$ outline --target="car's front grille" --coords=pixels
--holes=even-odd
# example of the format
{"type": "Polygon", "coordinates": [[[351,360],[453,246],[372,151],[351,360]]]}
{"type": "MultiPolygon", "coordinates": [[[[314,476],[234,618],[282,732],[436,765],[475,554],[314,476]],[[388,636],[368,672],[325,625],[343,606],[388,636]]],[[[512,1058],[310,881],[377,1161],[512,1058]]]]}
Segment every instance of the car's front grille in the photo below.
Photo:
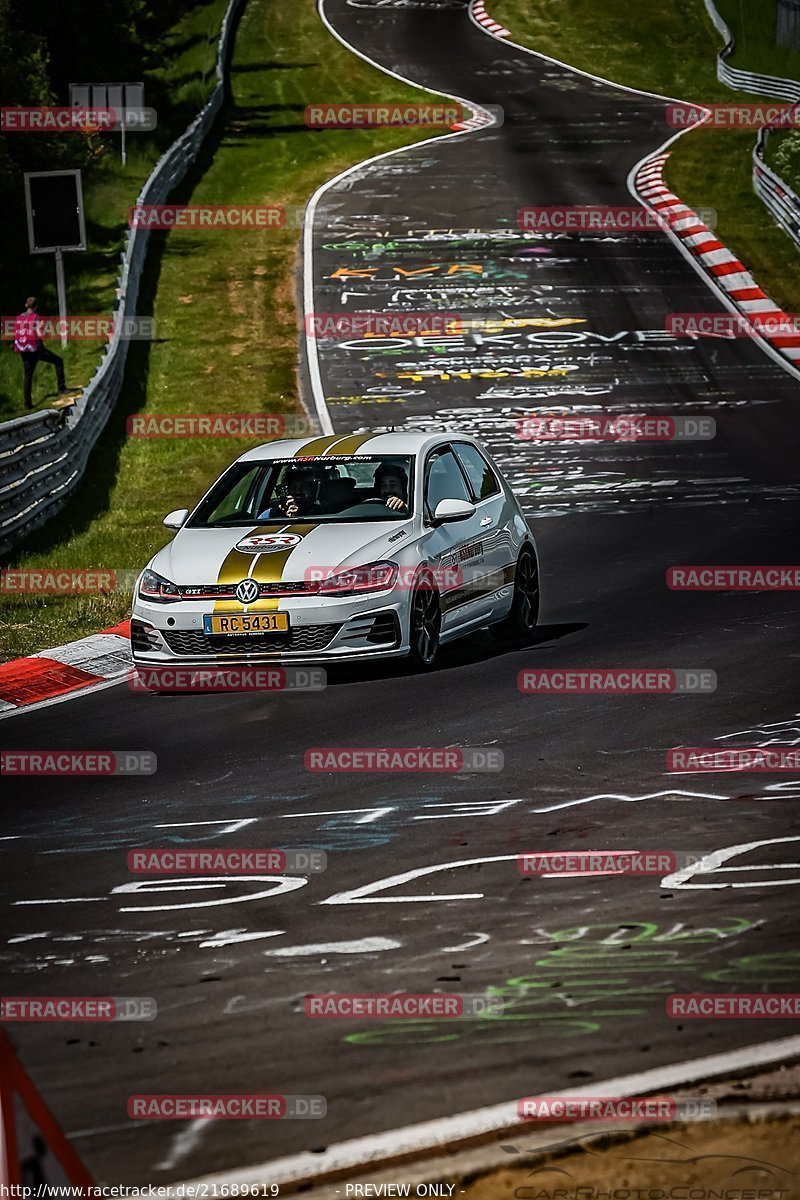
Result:
{"type": "MultiPolygon", "coordinates": [[[[284,581],[269,583],[259,583],[259,597],[305,594],[316,595],[320,590],[321,582],[313,579],[296,581],[284,581]]],[[[207,599],[234,599],[238,584],[214,584],[212,585],[191,585],[181,586],[178,590],[181,598],[190,600],[207,599]]]]}
{"type": "Polygon", "coordinates": [[[265,653],[283,651],[295,651],[299,652],[321,650],[327,647],[341,628],[341,624],[297,626],[284,633],[227,636],[223,635],[209,635],[196,631],[161,631],[163,637],[173,654],[188,656],[217,655],[248,653],[265,653]]]}

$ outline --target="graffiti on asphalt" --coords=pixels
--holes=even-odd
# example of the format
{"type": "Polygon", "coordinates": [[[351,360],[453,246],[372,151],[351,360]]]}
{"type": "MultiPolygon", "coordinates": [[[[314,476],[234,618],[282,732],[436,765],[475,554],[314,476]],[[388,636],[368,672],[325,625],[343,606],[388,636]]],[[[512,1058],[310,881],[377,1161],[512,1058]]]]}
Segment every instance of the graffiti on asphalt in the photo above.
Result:
{"type": "MultiPolygon", "coordinates": [[[[418,1019],[385,1022],[342,1038],[352,1045],[390,1046],[462,1041],[497,1044],[528,1040],[537,1033],[577,1038],[597,1033],[608,1019],[630,1020],[658,1010],[669,990],[690,991],[702,981],[718,982],[719,968],[705,966],[708,947],[742,936],[762,923],[743,917],[729,917],[719,927],[693,928],[680,924],[664,930],[654,922],[636,922],[629,925],[587,924],[543,933],[550,943],[543,956],[534,960],[529,970],[485,989],[487,995],[501,997],[504,1007],[498,1014],[464,1022],[418,1019]]],[[[800,950],[782,954],[751,955],[733,960],[722,970],[734,972],[737,980],[763,983],[767,965],[772,969],[769,978],[795,979],[800,961],[800,950]]]]}

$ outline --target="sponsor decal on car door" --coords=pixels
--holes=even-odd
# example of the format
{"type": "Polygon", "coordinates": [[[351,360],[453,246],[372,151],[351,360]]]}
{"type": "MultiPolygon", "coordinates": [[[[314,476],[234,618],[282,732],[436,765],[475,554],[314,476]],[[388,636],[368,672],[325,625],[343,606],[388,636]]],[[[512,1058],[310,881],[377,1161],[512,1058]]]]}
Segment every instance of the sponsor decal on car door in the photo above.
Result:
{"type": "MultiPolygon", "coordinates": [[[[485,549],[477,511],[470,519],[435,526],[423,543],[424,554],[435,565],[443,612],[443,629],[447,630],[478,617],[488,606],[486,580],[485,549]]],[[[449,447],[439,447],[431,453],[426,460],[424,490],[426,517],[431,518],[440,500],[451,499],[473,502],[466,479],[449,447]]]]}

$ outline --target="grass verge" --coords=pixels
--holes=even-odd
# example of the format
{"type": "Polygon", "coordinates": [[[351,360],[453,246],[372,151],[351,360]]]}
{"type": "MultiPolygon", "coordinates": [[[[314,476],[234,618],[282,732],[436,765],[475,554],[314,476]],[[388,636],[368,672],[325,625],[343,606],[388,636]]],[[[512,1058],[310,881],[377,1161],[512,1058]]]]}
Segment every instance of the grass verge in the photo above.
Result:
{"type": "Polygon", "coordinates": [[[632,87],[682,99],[727,99],[731,92],[716,80],[715,56],[720,47],[720,40],[705,12],[702,0],[653,0],[632,17],[630,0],[553,0],[488,0],[487,8],[491,16],[509,29],[515,41],[589,72],[632,87]]]}
{"type": "MultiPolygon", "coordinates": [[[[570,1126],[563,1127],[562,1153],[554,1152],[526,1168],[514,1168],[511,1158],[508,1168],[462,1183],[461,1194],[468,1200],[595,1200],[607,1196],[623,1198],[693,1197],[697,1200],[716,1200],[723,1197],[740,1200],[800,1200],[795,1140],[800,1132],[800,1119],[794,1115],[751,1122],[740,1120],[698,1122],[693,1125],[663,1126],[625,1141],[610,1134],[608,1142],[591,1144],[588,1138],[570,1136],[570,1126]]],[[[556,1128],[552,1143],[559,1141],[556,1128]]]]}
{"type": "MultiPolygon", "coordinates": [[[[72,502],[13,558],[14,569],[69,568],[139,569],[168,537],[160,521],[173,508],[192,505],[228,462],[261,439],[127,439],[126,418],[132,414],[299,413],[296,388],[298,329],[294,298],[299,229],[288,226],[280,230],[153,233],[139,312],[154,314],[157,340],[132,344],[124,392],[72,502]]],[[[430,96],[399,83],[355,57],[330,36],[318,18],[314,0],[275,5],[274,0],[249,0],[236,40],[232,80],[232,102],[217,125],[205,157],[175,199],[191,203],[304,205],[316,187],[349,165],[381,152],[430,136],[412,129],[311,131],[304,124],[304,107],[312,102],[430,101],[430,96]]],[[[0,656],[11,658],[91,633],[126,617],[130,596],[121,592],[103,596],[1,597],[0,656]]]]}

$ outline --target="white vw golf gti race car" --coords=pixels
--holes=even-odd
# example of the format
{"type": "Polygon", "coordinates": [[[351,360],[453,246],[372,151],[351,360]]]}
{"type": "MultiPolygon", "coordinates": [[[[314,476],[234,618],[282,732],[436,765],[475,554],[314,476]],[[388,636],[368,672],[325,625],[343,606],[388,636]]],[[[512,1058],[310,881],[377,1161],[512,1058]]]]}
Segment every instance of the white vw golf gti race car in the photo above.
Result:
{"type": "Polygon", "coordinates": [[[247,452],[228,468],[194,509],[171,512],[163,524],[178,531],[172,542],[157,553],[137,580],[132,613],[132,651],[138,669],[254,664],[272,661],[325,663],[405,656],[417,669],[432,667],[441,645],[488,625],[502,638],[530,639],[538,617],[539,575],[534,540],[511,489],[477,441],[470,436],[395,432],[276,441],[247,452]]]}

